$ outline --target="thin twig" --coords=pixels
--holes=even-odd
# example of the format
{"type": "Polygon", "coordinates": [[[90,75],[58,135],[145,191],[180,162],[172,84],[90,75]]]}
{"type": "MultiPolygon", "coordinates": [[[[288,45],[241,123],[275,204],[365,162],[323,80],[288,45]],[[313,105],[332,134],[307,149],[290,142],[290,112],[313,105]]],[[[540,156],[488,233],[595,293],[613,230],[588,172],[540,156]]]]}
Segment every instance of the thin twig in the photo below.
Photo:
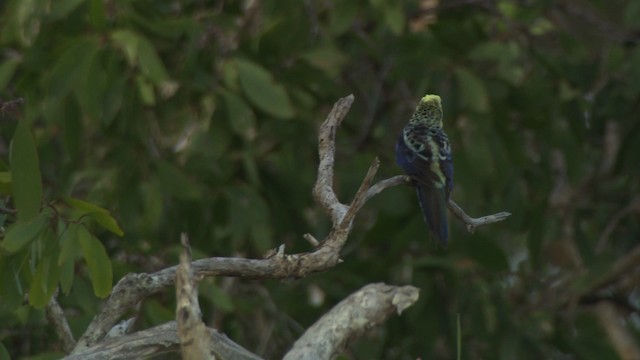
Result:
{"type": "Polygon", "coordinates": [[[9,214],[17,214],[17,210],[4,207],[1,207],[0,205],[0,213],[9,214]]]}
{"type": "Polygon", "coordinates": [[[0,102],[0,114],[3,115],[6,113],[14,113],[18,111],[19,107],[23,104],[24,104],[24,99],[20,97],[16,99],[4,102],[0,102]]]}
{"type": "Polygon", "coordinates": [[[45,312],[47,319],[52,326],[59,339],[61,340],[63,351],[68,354],[73,350],[76,345],[76,342],[70,329],[69,325],[62,309],[56,299],[56,294],[50,298],[50,299],[45,308],[45,312]]]}
{"type": "Polygon", "coordinates": [[[498,222],[504,220],[511,215],[509,212],[502,212],[498,213],[477,218],[473,218],[466,214],[466,212],[451,199],[450,199],[448,203],[448,207],[451,212],[459,219],[465,223],[468,231],[472,233],[474,232],[476,227],[493,223],[498,222]]]}
{"type": "Polygon", "coordinates": [[[370,187],[372,181],[375,176],[380,165],[380,162],[378,158],[375,158],[370,167],[365,177],[352,202],[349,207],[347,212],[340,223],[339,228],[345,229],[350,226],[354,218],[357,213],[363,206],[367,199],[367,194],[370,187]]]}

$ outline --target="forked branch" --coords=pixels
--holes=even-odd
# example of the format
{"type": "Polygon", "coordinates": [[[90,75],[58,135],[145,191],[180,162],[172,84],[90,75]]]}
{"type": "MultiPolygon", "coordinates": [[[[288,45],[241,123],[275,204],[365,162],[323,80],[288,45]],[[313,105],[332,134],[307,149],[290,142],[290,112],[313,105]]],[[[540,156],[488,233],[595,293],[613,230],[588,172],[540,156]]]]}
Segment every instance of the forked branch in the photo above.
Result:
{"type": "MultiPolygon", "coordinates": [[[[340,263],[340,253],[348,238],[354,219],[367,200],[389,187],[408,183],[407,176],[397,176],[372,184],[380,164],[378,158],[374,159],[359,189],[349,205],[340,201],[335,193],[333,185],[335,158],[335,138],[337,129],[353,102],[353,94],[337,101],[330,113],[319,129],[319,162],[317,179],[313,189],[314,198],[332,219],[332,229],[326,237],[319,241],[309,233],[303,236],[315,247],[312,251],[295,254],[286,254],[284,244],[261,259],[253,259],[226,257],[213,257],[191,262],[190,276],[197,278],[208,276],[229,276],[256,279],[284,279],[305,277],[309,274],[325,271],[340,263]]],[[[102,310],[93,320],[74,348],[73,353],[76,358],[82,354],[88,359],[93,350],[104,353],[106,347],[112,346],[120,351],[126,350],[127,338],[141,346],[129,355],[144,354],[151,355],[154,344],[144,340],[141,335],[161,333],[157,338],[157,351],[166,346],[175,349],[179,343],[175,330],[175,323],[114,338],[105,339],[106,335],[124,315],[131,308],[150,295],[174,285],[178,268],[174,266],[154,273],[127,274],[117,283],[102,310]]],[[[344,309],[356,309],[358,305],[347,305],[352,301],[358,302],[364,292],[381,306],[377,309],[368,309],[375,317],[363,317],[366,321],[353,326],[352,330],[332,334],[333,344],[327,351],[335,357],[347,340],[367,328],[380,323],[390,315],[389,309],[401,310],[416,302],[418,294],[414,287],[396,287],[380,284],[367,286],[343,302],[312,327],[307,333],[312,334],[322,333],[324,325],[331,326],[326,320],[344,309]]],[[[452,201],[449,206],[472,230],[477,226],[503,220],[509,214],[503,213],[477,219],[469,217],[452,201]]],[[[241,358],[246,358],[246,351],[230,341],[223,345],[233,353],[237,352],[241,358]]],[[[313,344],[313,335],[306,335],[299,340],[299,344],[313,344]]],[[[216,338],[214,330],[208,329],[212,339],[216,338]]],[[[194,298],[186,293],[186,300],[194,298]]],[[[346,319],[342,314],[336,319],[346,319]]],[[[300,348],[297,342],[293,350],[300,348]]]]}

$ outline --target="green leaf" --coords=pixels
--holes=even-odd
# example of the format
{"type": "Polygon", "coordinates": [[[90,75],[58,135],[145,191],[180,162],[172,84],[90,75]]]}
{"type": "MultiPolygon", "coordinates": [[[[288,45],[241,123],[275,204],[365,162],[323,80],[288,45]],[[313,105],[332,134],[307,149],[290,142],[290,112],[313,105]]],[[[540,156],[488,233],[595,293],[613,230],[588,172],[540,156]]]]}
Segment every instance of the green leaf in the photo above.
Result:
{"type": "Polygon", "coordinates": [[[330,21],[330,29],[333,35],[340,35],[346,32],[352,27],[359,12],[358,3],[353,1],[337,1],[332,4],[332,9],[330,21]]]}
{"type": "Polygon", "coordinates": [[[0,343],[0,360],[11,360],[10,355],[3,343],[0,343]]]}
{"type": "Polygon", "coordinates": [[[0,194],[7,195],[8,195],[12,194],[11,179],[11,173],[6,171],[2,171],[4,172],[0,172],[0,194]]]}
{"type": "Polygon", "coordinates": [[[394,35],[399,35],[403,32],[405,24],[405,16],[403,7],[401,2],[391,0],[387,2],[383,12],[384,20],[386,24],[394,35]]]}
{"type": "Polygon", "coordinates": [[[111,39],[116,45],[122,49],[131,67],[135,67],[137,65],[138,51],[138,40],[139,36],[135,33],[129,30],[116,30],[111,33],[111,39]]]}
{"type": "Polygon", "coordinates": [[[26,222],[31,220],[37,216],[40,210],[42,195],[42,189],[41,176],[36,145],[29,128],[28,124],[23,120],[18,122],[11,147],[10,158],[12,176],[12,187],[19,220],[26,222]]]}
{"type": "Polygon", "coordinates": [[[157,178],[153,177],[141,185],[140,188],[144,209],[142,216],[144,225],[143,227],[145,231],[156,231],[162,224],[162,217],[164,209],[163,202],[163,195],[161,186],[157,178]]]}
{"type": "Polygon", "coordinates": [[[123,230],[120,227],[115,219],[110,213],[99,212],[95,212],[88,215],[105,229],[113,233],[118,236],[123,236],[124,234],[123,230]]]}
{"type": "Polygon", "coordinates": [[[71,223],[67,227],[63,232],[60,239],[60,253],[58,259],[58,264],[60,267],[60,282],[63,293],[68,294],[73,283],[74,277],[74,266],[77,258],[81,257],[81,253],[78,233],[82,225],[71,223]]]}
{"type": "Polygon", "coordinates": [[[71,259],[66,259],[60,266],[60,284],[62,292],[66,295],[68,295],[72,287],[75,275],[75,261],[71,259]]]}
{"type": "Polygon", "coordinates": [[[99,39],[92,37],[87,37],[76,40],[62,55],[54,66],[50,74],[48,91],[52,101],[59,101],[58,99],[63,97],[77,87],[80,82],[84,81],[91,63],[99,50],[99,39]]]}
{"type": "MultiPolygon", "coordinates": [[[[640,2],[636,1],[629,1],[623,14],[624,22],[629,28],[636,28],[640,26],[640,2]]],[[[0,89],[1,91],[1,86],[0,89]]]]}
{"type": "Polygon", "coordinates": [[[60,270],[56,260],[58,256],[58,247],[56,241],[56,235],[50,228],[48,231],[42,232],[39,240],[44,243],[45,250],[42,257],[39,262],[31,281],[29,292],[29,303],[36,308],[44,308],[55,292],[59,278],[60,270]]]}
{"type": "Polygon", "coordinates": [[[85,227],[81,226],[78,230],[78,237],[84,258],[89,268],[94,292],[96,296],[103,298],[110,294],[112,287],[112,266],[108,255],[102,243],[90,233],[85,227]]]}
{"type": "Polygon", "coordinates": [[[90,203],[77,199],[65,196],[61,198],[66,204],[79,211],[83,215],[87,215],[107,230],[119,236],[123,236],[124,233],[109,211],[90,203]]]}
{"type": "Polygon", "coordinates": [[[61,235],[60,240],[60,246],[61,250],[58,259],[58,265],[61,265],[65,262],[69,260],[75,261],[78,255],[80,255],[79,244],[79,237],[78,233],[82,225],[70,223],[61,235]]]}
{"type": "Polygon", "coordinates": [[[20,62],[20,60],[16,58],[6,60],[0,64],[0,93],[4,92],[7,85],[11,80],[16,69],[20,62]]]}
{"type": "Polygon", "coordinates": [[[17,252],[36,238],[48,224],[49,216],[45,213],[41,213],[40,215],[31,221],[27,222],[18,221],[10,227],[2,242],[2,248],[11,253],[17,252]]]}
{"type": "Polygon", "coordinates": [[[160,85],[169,80],[169,76],[163,63],[157,53],[155,48],[151,42],[144,37],[140,36],[138,40],[138,58],[141,71],[145,75],[153,82],[158,85],[160,85]]]}
{"type": "Polygon", "coordinates": [[[80,156],[81,143],[83,136],[82,113],[79,108],[77,103],[73,97],[69,97],[66,102],[66,106],[64,106],[64,119],[62,119],[63,127],[64,127],[63,142],[65,150],[72,160],[76,160],[80,156]]]}
{"type": "Polygon", "coordinates": [[[49,15],[52,20],[57,20],[61,19],[65,17],[74,10],[81,4],[87,0],[56,0],[55,6],[51,6],[51,11],[49,15]]]}
{"type": "Polygon", "coordinates": [[[462,102],[463,106],[471,110],[479,112],[484,112],[488,111],[489,105],[489,100],[483,83],[474,73],[465,68],[458,68],[455,73],[457,78],[458,84],[461,90],[462,102]]]}
{"type": "Polygon", "coordinates": [[[268,71],[259,65],[248,60],[238,59],[235,62],[238,69],[238,73],[241,87],[251,102],[263,111],[275,117],[286,119],[293,117],[295,113],[287,93],[284,87],[276,82],[268,71]]]}
{"type": "Polygon", "coordinates": [[[326,46],[322,47],[316,48],[302,55],[301,58],[305,60],[313,66],[325,72],[329,77],[337,77],[342,71],[344,66],[347,62],[348,58],[341,52],[333,46],[326,46]]]}
{"type": "Polygon", "coordinates": [[[152,106],[156,103],[155,92],[153,87],[151,83],[143,76],[136,76],[136,83],[140,97],[143,103],[148,106],[152,106]]]}
{"type": "Polygon", "coordinates": [[[74,103],[72,104],[67,103],[67,107],[73,106],[71,109],[66,109],[66,116],[71,116],[81,118],[87,115],[95,119],[100,119],[103,113],[105,98],[109,81],[108,75],[105,66],[111,56],[99,54],[97,54],[87,66],[87,70],[84,77],[84,81],[77,84],[74,89],[74,93],[80,106],[83,111],[78,111],[78,105],[74,103]]]}
{"type": "Polygon", "coordinates": [[[172,195],[178,198],[188,200],[193,200],[200,197],[202,193],[201,187],[194,183],[177,167],[165,161],[157,161],[156,166],[159,180],[164,192],[172,195]]]}
{"type": "Polygon", "coordinates": [[[257,252],[262,253],[272,247],[272,232],[268,207],[265,201],[253,188],[246,186],[241,186],[227,190],[227,194],[230,204],[230,216],[229,229],[233,235],[234,241],[240,241],[248,237],[257,252]]]}
{"type": "Polygon", "coordinates": [[[232,297],[215,284],[211,283],[201,284],[201,294],[212,302],[217,309],[227,313],[233,312],[235,310],[235,306],[232,297]]]}
{"type": "Polygon", "coordinates": [[[132,67],[139,66],[141,73],[143,74],[156,85],[160,85],[170,79],[165,67],[157,53],[152,43],[144,37],[130,30],[116,30],[111,34],[111,38],[118,46],[122,48],[129,62],[132,67]]]}
{"type": "Polygon", "coordinates": [[[104,29],[107,24],[107,16],[105,6],[105,2],[102,0],[90,0],[90,7],[89,14],[90,14],[89,18],[93,26],[98,29],[104,29]]]}
{"type": "Polygon", "coordinates": [[[2,303],[4,309],[12,310],[18,307],[23,303],[24,297],[24,289],[20,275],[20,269],[22,268],[22,264],[27,254],[27,250],[20,254],[8,256],[0,255],[0,303],[2,303]]]}
{"type": "Polygon", "coordinates": [[[225,102],[228,116],[228,120],[234,133],[239,135],[246,139],[251,137],[255,132],[255,117],[253,112],[249,105],[240,97],[230,91],[222,90],[221,93],[225,102]]]}

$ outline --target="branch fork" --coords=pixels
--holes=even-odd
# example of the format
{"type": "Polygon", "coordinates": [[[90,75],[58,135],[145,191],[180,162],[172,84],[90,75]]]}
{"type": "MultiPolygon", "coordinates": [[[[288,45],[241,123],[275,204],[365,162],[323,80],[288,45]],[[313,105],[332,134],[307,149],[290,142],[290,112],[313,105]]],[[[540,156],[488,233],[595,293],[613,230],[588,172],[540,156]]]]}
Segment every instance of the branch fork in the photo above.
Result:
{"type": "MultiPolygon", "coordinates": [[[[379,159],[374,159],[350,205],[340,202],[333,188],[336,131],[354,101],[354,96],[350,95],[337,101],[319,129],[318,147],[320,160],[317,179],[313,189],[314,199],[332,219],[332,229],[324,239],[319,240],[309,233],[303,236],[315,249],[309,253],[285,254],[284,244],[261,259],[214,257],[191,261],[186,236],[181,239],[186,252],[181,257],[181,265],[166,268],[154,273],[127,274],[114,287],[100,314],[95,317],[76,344],[63,324],[55,327],[64,344],[65,351],[72,351],[68,358],[115,358],[157,354],[168,350],[176,351],[182,343],[183,352],[193,333],[184,329],[194,329],[199,340],[209,336],[209,343],[229,352],[211,351],[222,358],[245,359],[257,359],[257,357],[214,330],[206,327],[200,320],[194,279],[210,276],[226,276],[256,279],[280,279],[301,278],[313,273],[325,271],[342,262],[339,255],[349,236],[355,216],[369,199],[390,187],[409,184],[408,176],[396,176],[372,184],[380,164],[379,159]],[[178,321],[116,337],[107,337],[108,333],[127,312],[151,294],[175,285],[178,287],[178,321]]],[[[327,313],[298,340],[285,358],[332,358],[340,354],[349,339],[382,322],[395,313],[400,313],[418,300],[418,289],[410,286],[401,287],[382,284],[371,284],[354,293],[327,313]]],[[[473,219],[451,200],[448,207],[472,231],[478,226],[503,220],[510,214],[501,213],[473,219]]],[[[203,355],[207,350],[200,341],[193,349],[203,355]]],[[[59,314],[53,301],[50,312],[59,314]]]]}

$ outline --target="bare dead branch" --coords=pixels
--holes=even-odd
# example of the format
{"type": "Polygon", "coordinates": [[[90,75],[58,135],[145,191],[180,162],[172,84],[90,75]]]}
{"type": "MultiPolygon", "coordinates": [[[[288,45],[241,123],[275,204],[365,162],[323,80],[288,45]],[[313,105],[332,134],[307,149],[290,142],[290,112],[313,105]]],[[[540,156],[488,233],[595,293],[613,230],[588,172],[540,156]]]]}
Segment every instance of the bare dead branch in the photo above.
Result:
{"type": "Polygon", "coordinates": [[[107,338],[124,336],[131,333],[136,320],[136,318],[134,317],[122,321],[117,324],[111,328],[105,337],[107,338]]]}
{"type": "Polygon", "coordinates": [[[407,185],[411,184],[410,177],[405,175],[396,175],[396,176],[386,179],[380,181],[375,184],[368,189],[366,195],[366,200],[368,200],[374,196],[380,193],[384,190],[388,188],[400,185],[407,185]]]}
{"type": "Polygon", "coordinates": [[[181,243],[183,247],[183,251],[180,256],[180,264],[176,273],[176,296],[177,300],[176,309],[176,315],[178,334],[183,359],[194,360],[215,359],[209,351],[208,334],[205,326],[201,319],[201,313],[197,296],[197,287],[194,280],[191,265],[191,252],[187,235],[183,233],[181,236],[181,243]]]}
{"type": "Polygon", "coordinates": [[[70,329],[69,325],[62,309],[56,299],[56,295],[51,297],[45,309],[45,313],[48,321],[53,327],[55,332],[62,343],[63,351],[68,354],[73,350],[76,345],[76,342],[70,329]]]}
{"type": "MultiPolygon", "coordinates": [[[[339,201],[333,189],[333,184],[336,130],[352,104],[354,99],[352,94],[337,101],[319,130],[319,151],[320,161],[317,180],[313,190],[314,198],[331,217],[333,224],[332,231],[320,242],[309,234],[304,235],[307,240],[319,244],[313,252],[286,255],[283,247],[263,259],[253,259],[218,257],[203,259],[192,262],[193,276],[230,276],[257,279],[280,279],[301,278],[313,273],[324,271],[341,262],[339,255],[349,235],[352,220],[367,200],[389,187],[409,183],[408,177],[399,175],[370,186],[380,163],[375,158],[350,206],[345,205],[339,201]]],[[[177,267],[173,266],[151,274],[127,274],[115,286],[101,313],[95,317],[73,351],[78,352],[95,345],[102,340],[109,329],[132,307],[149,295],[173,285],[177,267]]],[[[464,214],[463,220],[471,231],[477,226],[503,220],[509,213],[501,213],[477,219],[469,218],[454,202],[449,203],[459,210],[456,214],[464,214]]]]}
{"type": "MultiPolygon", "coordinates": [[[[502,212],[477,218],[473,218],[466,214],[464,210],[451,199],[449,199],[448,206],[449,210],[461,221],[465,224],[468,231],[472,233],[474,232],[476,227],[502,221],[512,214],[506,212],[502,212]]],[[[412,183],[410,177],[405,175],[398,175],[387,179],[379,181],[368,189],[366,195],[366,200],[378,194],[388,188],[400,185],[409,185],[412,183]]]]}
{"type": "Polygon", "coordinates": [[[363,206],[367,199],[367,194],[372,182],[379,167],[380,163],[379,159],[375,158],[370,167],[363,181],[352,202],[349,207],[347,212],[340,223],[339,228],[345,229],[350,227],[354,218],[357,213],[363,206]]]}
{"type": "Polygon", "coordinates": [[[614,305],[605,301],[600,301],[595,308],[595,312],[602,327],[604,329],[608,336],[614,349],[622,360],[631,360],[640,359],[640,349],[634,336],[628,332],[624,326],[614,305]]]}
{"type": "Polygon", "coordinates": [[[0,101],[0,115],[4,115],[7,113],[17,113],[19,109],[24,103],[24,98],[21,97],[16,99],[4,102],[0,101]]]}
{"type": "MultiPolygon", "coordinates": [[[[113,360],[143,358],[179,351],[180,341],[177,335],[177,324],[174,320],[159,326],[125,336],[107,339],[92,347],[65,357],[64,360],[99,360],[108,359],[113,360]]],[[[207,328],[209,335],[210,351],[221,359],[230,360],[259,360],[260,358],[238,345],[224,335],[211,328],[207,328]]]]}
{"type": "Polygon", "coordinates": [[[381,283],[367,285],[341,302],[323,316],[303,334],[301,338],[296,341],[292,349],[285,355],[284,360],[301,359],[331,359],[340,354],[347,344],[349,340],[382,323],[395,313],[399,314],[405,309],[415,303],[419,297],[419,289],[411,286],[392,286],[381,283]]]}
{"type": "Polygon", "coordinates": [[[316,183],[313,189],[313,194],[315,199],[323,208],[331,218],[333,223],[337,224],[341,222],[342,218],[347,211],[347,205],[340,203],[333,189],[333,181],[335,154],[335,137],[337,128],[350,108],[354,100],[354,96],[350,95],[338,100],[324,122],[320,127],[319,132],[319,152],[320,162],[318,168],[318,175],[316,183]]]}
{"type": "Polygon", "coordinates": [[[509,212],[502,212],[477,218],[473,218],[466,214],[466,212],[451,199],[450,199],[448,203],[448,207],[451,212],[460,220],[465,223],[468,231],[473,233],[478,226],[490,224],[504,220],[511,215],[509,212]]]}

